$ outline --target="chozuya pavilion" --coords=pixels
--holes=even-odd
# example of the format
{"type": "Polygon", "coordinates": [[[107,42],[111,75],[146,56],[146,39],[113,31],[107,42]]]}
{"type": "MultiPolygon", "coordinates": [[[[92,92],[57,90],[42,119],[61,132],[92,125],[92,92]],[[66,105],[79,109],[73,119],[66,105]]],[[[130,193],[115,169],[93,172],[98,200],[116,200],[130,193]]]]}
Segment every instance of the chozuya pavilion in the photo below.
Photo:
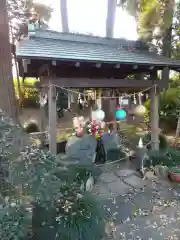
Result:
{"type": "Polygon", "coordinates": [[[31,77],[40,78],[41,90],[44,86],[48,86],[49,122],[49,143],[51,152],[56,154],[56,126],[57,122],[56,113],[56,87],[73,88],[101,88],[104,90],[110,88],[120,89],[121,92],[130,92],[139,91],[155,85],[157,86],[150,89],[151,107],[151,133],[152,147],[157,150],[159,146],[158,135],[159,118],[158,109],[158,96],[160,91],[168,88],[168,76],[169,70],[180,71],[180,61],[173,60],[159,55],[150,50],[145,43],[140,40],[134,41],[130,41],[123,39],[114,39],[77,34],[56,32],[54,31],[31,28],[28,38],[20,41],[16,47],[16,51],[19,67],[20,76],[24,78],[31,77]],[[162,72],[161,79],[158,79],[157,74],[159,70],[162,72]],[[133,75],[140,76],[137,78],[128,77],[133,75]],[[144,78],[143,73],[150,77],[144,78]]]}

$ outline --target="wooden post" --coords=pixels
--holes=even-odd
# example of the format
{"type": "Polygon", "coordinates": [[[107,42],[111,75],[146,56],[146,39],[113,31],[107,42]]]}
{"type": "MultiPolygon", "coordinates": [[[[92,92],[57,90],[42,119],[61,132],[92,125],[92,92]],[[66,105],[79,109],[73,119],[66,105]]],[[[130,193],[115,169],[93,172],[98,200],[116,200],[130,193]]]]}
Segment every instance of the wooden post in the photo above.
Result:
{"type": "Polygon", "coordinates": [[[169,83],[169,68],[168,67],[164,67],[162,70],[161,80],[162,84],[162,90],[167,90],[169,83]]]}
{"type": "Polygon", "coordinates": [[[71,103],[74,103],[75,101],[74,97],[74,93],[72,91],[71,96],[71,103]]]}
{"type": "Polygon", "coordinates": [[[56,102],[56,87],[52,85],[49,84],[48,100],[49,118],[49,150],[52,154],[56,155],[57,153],[56,137],[57,133],[56,134],[57,124],[57,119],[56,102]]]}
{"type": "Polygon", "coordinates": [[[101,89],[99,89],[101,88],[97,89],[96,94],[97,94],[96,99],[96,103],[98,108],[101,109],[102,108],[102,104],[101,93],[101,89]]]}
{"type": "MultiPolygon", "coordinates": [[[[150,122],[151,128],[151,142],[152,150],[159,150],[159,91],[158,87],[155,86],[151,88],[150,93],[151,104],[150,105],[150,118],[151,124],[150,122]]],[[[152,82],[157,79],[157,72],[154,72],[151,74],[152,82]]]]}
{"type": "Polygon", "coordinates": [[[71,92],[68,91],[68,109],[72,108],[71,107],[71,92]]]}
{"type": "Polygon", "coordinates": [[[46,126],[46,122],[45,119],[46,121],[45,105],[45,100],[47,101],[46,95],[47,96],[43,87],[41,88],[40,89],[40,132],[42,132],[41,139],[41,144],[42,148],[44,146],[45,138],[45,134],[44,134],[46,126]]]}

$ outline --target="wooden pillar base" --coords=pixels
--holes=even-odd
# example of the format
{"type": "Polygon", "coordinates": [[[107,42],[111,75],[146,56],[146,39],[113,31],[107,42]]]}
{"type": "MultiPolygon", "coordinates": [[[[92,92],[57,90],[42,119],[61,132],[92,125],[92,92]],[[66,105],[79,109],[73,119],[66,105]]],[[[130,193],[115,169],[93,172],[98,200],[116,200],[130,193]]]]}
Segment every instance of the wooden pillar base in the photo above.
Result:
{"type": "Polygon", "coordinates": [[[57,127],[57,119],[56,102],[56,90],[55,86],[49,85],[48,99],[49,119],[49,151],[54,155],[58,154],[57,153],[56,135],[57,135],[56,131],[57,127]]]}

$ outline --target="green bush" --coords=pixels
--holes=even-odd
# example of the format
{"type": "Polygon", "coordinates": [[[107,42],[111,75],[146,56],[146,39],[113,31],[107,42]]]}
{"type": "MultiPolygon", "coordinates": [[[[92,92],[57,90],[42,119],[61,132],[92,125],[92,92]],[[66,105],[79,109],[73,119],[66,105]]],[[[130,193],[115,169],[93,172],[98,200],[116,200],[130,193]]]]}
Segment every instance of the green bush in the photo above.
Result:
{"type": "MultiPolygon", "coordinates": [[[[159,134],[159,148],[162,149],[160,150],[167,149],[168,145],[168,142],[166,136],[162,134],[159,134]]],[[[151,134],[150,132],[146,134],[143,136],[143,142],[145,145],[149,143],[151,140],[151,134]]],[[[150,145],[147,147],[150,148],[150,145]]]]}
{"type": "MultiPolygon", "coordinates": [[[[33,87],[36,82],[36,80],[32,79],[26,79],[24,83],[22,82],[22,78],[20,82],[21,86],[21,92],[22,98],[20,103],[21,107],[26,108],[38,108],[39,106],[39,90],[33,87]],[[32,88],[25,87],[25,85],[30,85],[32,88]]],[[[17,81],[15,78],[14,80],[15,94],[17,99],[19,99],[18,86],[17,81]]]]}
{"type": "Polygon", "coordinates": [[[161,165],[166,166],[170,168],[175,166],[179,166],[180,164],[180,151],[176,149],[172,148],[168,148],[165,150],[160,149],[157,153],[157,151],[151,151],[149,152],[149,156],[153,166],[157,165],[161,165]]]}
{"type": "Polygon", "coordinates": [[[170,166],[172,163],[169,157],[168,156],[166,151],[159,150],[161,151],[156,152],[158,151],[150,151],[148,154],[150,159],[148,160],[151,162],[152,166],[160,165],[165,166],[170,166]]]}
{"type": "Polygon", "coordinates": [[[33,228],[38,239],[42,239],[47,240],[51,239],[53,240],[57,239],[62,240],[72,240],[76,239],[81,240],[93,240],[102,239],[104,232],[104,220],[103,211],[96,200],[91,196],[88,192],[80,193],[79,188],[76,184],[72,184],[64,183],[60,186],[59,181],[53,180],[44,183],[47,184],[43,186],[39,189],[38,196],[38,202],[34,205],[34,209],[33,228]],[[48,195],[46,194],[48,189],[48,195]]]}
{"type": "Polygon", "coordinates": [[[93,196],[86,192],[80,190],[80,184],[68,180],[67,174],[62,174],[65,172],[64,168],[60,168],[59,163],[55,157],[51,153],[42,151],[34,146],[25,147],[25,150],[20,152],[18,157],[11,154],[11,147],[14,143],[11,139],[11,134],[15,134],[18,127],[9,120],[8,122],[3,114],[0,118],[0,149],[1,159],[0,184],[8,183],[10,187],[7,191],[2,191],[2,187],[0,194],[0,202],[1,206],[0,211],[0,239],[13,240],[22,240],[26,239],[33,240],[37,239],[52,240],[58,239],[61,240],[101,240],[104,234],[104,219],[103,206],[99,206],[98,202],[93,196]],[[58,177],[55,175],[59,172],[58,177]]]}
{"type": "Polygon", "coordinates": [[[26,210],[22,205],[17,205],[19,204],[15,203],[2,208],[0,208],[0,227],[1,231],[0,232],[0,239],[13,240],[24,240],[24,236],[29,237],[31,236],[31,230],[32,214],[31,212],[26,210]],[[7,232],[8,230],[8,234],[7,232]]]}
{"type": "Polygon", "coordinates": [[[24,131],[27,133],[39,132],[39,128],[37,123],[36,122],[31,120],[31,121],[26,122],[24,125],[24,131]]]}
{"type": "MultiPolygon", "coordinates": [[[[160,94],[159,103],[159,110],[160,122],[160,126],[166,130],[174,130],[176,129],[178,114],[179,114],[180,98],[180,93],[178,88],[169,88],[167,91],[160,94]]],[[[146,119],[149,119],[150,109],[150,100],[145,101],[145,105],[147,109],[146,115],[146,119]]]]}

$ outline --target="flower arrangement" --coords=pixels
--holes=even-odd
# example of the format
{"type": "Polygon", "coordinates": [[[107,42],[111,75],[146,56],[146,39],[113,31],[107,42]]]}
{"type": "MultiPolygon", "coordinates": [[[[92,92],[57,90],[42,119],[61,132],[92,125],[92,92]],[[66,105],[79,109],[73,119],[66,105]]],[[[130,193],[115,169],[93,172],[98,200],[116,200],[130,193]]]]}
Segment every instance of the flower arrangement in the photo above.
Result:
{"type": "Polygon", "coordinates": [[[82,137],[83,136],[85,132],[89,134],[94,136],[96,139],[100,139],[104,131],[105,126],[105,122],[97,120],[87,121],[89,122],[85,123],[84,117],[80,116],[82,117],[74,117],[73,120],[73,126],[75,131],[75,135],[78,137],[82,137]]]}

